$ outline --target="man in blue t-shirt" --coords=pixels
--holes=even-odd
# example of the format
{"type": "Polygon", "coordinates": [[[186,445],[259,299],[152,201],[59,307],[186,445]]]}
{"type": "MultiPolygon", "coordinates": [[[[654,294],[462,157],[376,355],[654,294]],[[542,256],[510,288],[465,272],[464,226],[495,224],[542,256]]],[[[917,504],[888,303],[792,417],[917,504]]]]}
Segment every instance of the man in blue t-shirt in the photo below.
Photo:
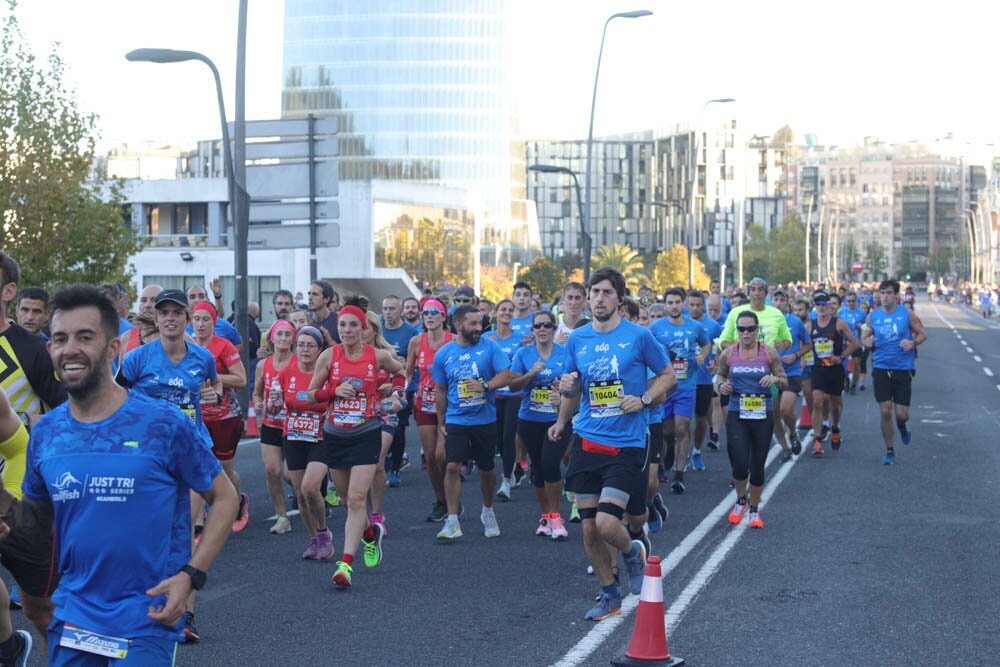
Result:
{"type": "MultiPolygon", "coordinates": [[[[848,291],[845,298],[845,305],[840,308],[837,314],[838,318],[845,320],[850,327],[852,332],[859,341],[862,336],[861,325],[866,321],[867,313],[859,306],[857,293],[853,291],[848,291]]],[[[853,366],[851,375],[850,394],[856,395],[859,380],[863,370],[863,351],[860,347],[852,354],[853,366]]]]}
{"type": "Polygon", "coordinates": [[[511,322],[510,326],[520,345],[528,345],[533,343],[532,330],[532,319],[534,312],[531,308],[532,304],[532,288],[526,281],[519,281],[514,285],[512,300],[514,304],[514,316],[511,322]]]}
{"type": "Polygon", "coordinates": [[[642,586],[646,555],[642,541],[631,537],[622,520],[632,494],[641,493],[639,505],[645,505],[647,410],[677,384],[665,352],[647,329],[623,319],[618,309],[625,303],[625,278],[618,270],[606,266],[593,273],[588,296],[594,321],[574,331],[566,345],[569,354],[568,373],[560,378],[559,389],[564,396],[556,423],[549,430],[549,438],[557,441],[572,420],[574,432],[565,487],[575,493],[585,537],[586,553],[602,588],[602,597],[584,618],[596,621],[621,613],[621,597],[614,576],[612,555],[602,542],[616,548],[624,557],[631,592],[638,594],[642,586]]]}
{"type": "MultiPolygon", "coordinates": [[[[419,331],[402,320],[402,303],[398,296],[392,294],[385,297],[382,302],[382,332],[384,337],[393,347],[398,360],[405,365],[409,343],[412,338],[419,335],[419,331]]],[[[412,410],[413,398],[416,387],[415,378],[406,389],[406,407],[396,413],[398,424],[395,430],[387,462],[389,469],[387,473],[387,482],[389,487],[396,487],[400,485],[399,472],[403,463],[406,447],[405,436],[412,410]]]]}
{"type": "Polygon", "coordinates": [[[444,482],[448,514],[444,526],[438,534],[438,539],[453,540],[463,535],[458,520],[461,490],[461,466],[471,459],[475,461],[480,471],[480,487],[483,499],[481,518],[487,538],[501,535],[493,509],[493,496],[496,478],[494,464],[497,441],[496,414],[494,391],[509,384],[511,377],[509,359],[494,341],[482,337],[482,317],[475,305],[465,304],[456,308],[453,317],[457,337],[437,350],[432,368],[439,428],[444,436],[447,464],[444,482]]]}
{"type": "Polygon", "coordinates": [[[802,392],[803,381],[802,357],[811,350],[811,340],[809,334],[800,318],[790,311],[789,296],[783,289],[779,288],[772,294],[772,305],[783,313],[792,338],[791,346],[779,354],[788,380],[786,388],[780,390],[780,397],[775,409],[776,416],[780,413],[780,418],[774,418],[775,434],[782,448],[782,462],[790,461],[792,456],[801,454],[801,444],[796,427],[796,408],[798,396],[802,392]]]}
{"type": "MultiPolygon", "coordinates": [[[[692,290],[687,293],[686,302],[690,318],[702,326],[709,343],[709,352],[698,366],[694,412],[695,422],[693,447],[691,456],[693,464],[697,460],[703,469],[704,465],[701,453],[701,445],[704,441],[708,428],[713,396],[713,374],[715,354],[714,344],[721,334],[722,325],[706,315],[705,308],[705,293],[699,290],[692,290]]],[[[713,432],[708,441],[709,449],[718,450],[718,433],[713,432]]]]}
{"type": "Polygon", "coordinates": [[[92,286],[75,286],[59,290],[53,297],[50,354],[70,397],[68,402],[40,419],[33,429],[24,482],[20,518],[15,514],[11,534],[29,525],[28,519],[52,522],[62,583],[53,596],[55,615],[49,630],[49,664],[75,664],[103,658],[126,659],[133,664],[172,665],[187,597],[206,583],[206,571],[226,541],[238,507],[236,492],[209,449],[200,440],[191,421],[181,411],[115,385],[110,362],[119,355],[115,307],[92,286]],[[199,547],[191,554],[189,495],[193,488],[212,506],[199,547]]]}
{"type": "Polygon", "coordinates": [[[711,346],[703,326],[682,314],[684,295],[684,290],[675,287],[665,291],[664,300],[667,317],[659,319],[650,326],[650,331],[668,355],[676,377],[678,388],[674,394],[666,399],[664,406],[663,430],[665,450],[664,465],[672,462],[674,467],[671,489],[675,494],[682,494],[686,489],[684,482],[684,470],[689,462],[695,470],[705,470],[699,448],[697,457],[688,458],[690,446],[690,424],[694,411],[697,388],[698,368],[707,358],[711,346]]]}

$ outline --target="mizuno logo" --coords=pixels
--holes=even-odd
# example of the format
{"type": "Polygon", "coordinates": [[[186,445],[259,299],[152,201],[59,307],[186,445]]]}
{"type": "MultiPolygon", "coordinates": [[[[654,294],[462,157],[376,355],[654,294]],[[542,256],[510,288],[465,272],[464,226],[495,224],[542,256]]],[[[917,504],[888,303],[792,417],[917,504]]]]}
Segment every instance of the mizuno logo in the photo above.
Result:
{"type": "Polygon", "coordinates": [[[621,348],[624,349],[628,347],[631,343],[629,342],[625,342],[627,343],[620,343],[616,344],[621,348]]]}

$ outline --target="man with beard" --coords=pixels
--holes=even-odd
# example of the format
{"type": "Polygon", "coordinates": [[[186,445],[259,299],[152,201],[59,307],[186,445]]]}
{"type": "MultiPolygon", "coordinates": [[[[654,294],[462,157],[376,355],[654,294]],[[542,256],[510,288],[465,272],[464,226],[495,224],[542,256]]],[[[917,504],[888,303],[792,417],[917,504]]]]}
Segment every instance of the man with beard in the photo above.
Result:
{"type": "MultiPolygon", "coordinates": [[[[280,289],[272,296],[272,311],[275,317],[276,321],[289,320],[294,306],[292,293],[288,290],[280,289]]],[[[267,345],[262,344],[257,348],[256,355],[257,360],[261,361],[267,358],[270,354],[267,345]]],[[[261,333],[260,338],[261,342],[270,340],[270,327],[261,333]]]]}
{"type": "Polygon", "coordinates": [[[95,659],[82,652],[147,664],[172,664],[188,594],[206,584],[206,572],[227,539],[237,505],[235,490],[185,414],[176,408],[115,385],[110,364],[118,353],[118,318],[114,306],[92,286],[74,286],[61,289],[51,299],[52,338],[48,350],[69,394],[69,402],[48,414],[35,426],[24,481],[24,502],[5,521],[12,537],[23,531],[54,530],[61,585],[54,594],[55,616],[49,631],[49,664],[75,664],[95,659]],[[213,507],[198,549],[191,555],[189,489],[195,489],[213,507]]]}
{"type": "Polygon", "coordinates": [[[574,331],[567,344],[569,372],[560,378],[559,389],[563,397],[557,422],[548,430],[549,439],[558,440],[571,420],[574,432],[565,488],[575,493],[582,521],[586,554],[601,587],[601,600],[585,614],[585,620],[599,621],[621,612],[621,597],[613,571],[614,560],[608,544],[623,555],[633,595],[641,591],[646,558],[645,547],[640,540],[631,539],[622,519],[632,494],[644,495],[647,455],[648,409],[676,387],[674,373],[663,348],[648,330],[622,319],[619,309],[626,299],[624,275],[607,266],[596,271],[591,278],[589,300],[594,322],[574,331]]]}
{"type": "Polygon", "coordinates": [[[422,329],[421,316],[421,302],[417,299],[413,297],[407,297],[402,302],[402,318],[405,323],[419,331],[422,329]]]}
{"type": "Polygon", "coordinates": [[[473,304],[457,306],[453,316],[457,337],[437,350],[431,372],[435,385],[435,399],[440,431],[444,434],[447,465],[444,482],[448,513],[444,526],[436,537],[442,540],[453,540],[463,535],[458,519],[461,490],[461,468],[468,460],[475,460],[480,472],[480,486],[483,499],[481,518],[487,538],[500,536],[500,532],[493,509],[493,498],[496,476],[494,468],[497,443],[496,412],[494,393],[496,389],[507,386],[511,380],[510,363],[507,356],[496,342],[482,337],[482,316],[473,304]]]}

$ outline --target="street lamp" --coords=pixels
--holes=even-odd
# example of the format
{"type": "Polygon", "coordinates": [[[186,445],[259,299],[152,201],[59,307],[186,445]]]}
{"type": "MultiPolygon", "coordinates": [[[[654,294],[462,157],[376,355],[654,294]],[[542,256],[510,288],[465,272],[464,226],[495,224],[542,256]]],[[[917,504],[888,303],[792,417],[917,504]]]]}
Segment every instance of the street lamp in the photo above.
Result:
{"type": "Polygon", "coordinates": [[[572,178],[577,196],[580,231],[583,243],[583,263],[584,283],[589,282],[590,272],[590,259],[592,248],[592,240],[585,222],[583,211],[583,203],[580,185],[578,178],[575,172],[568,168],[554,165],[536,164],[529,165],[527,170],[542,173],[554,173],[567,174],[572,178]]]}
{"type": "MultiPolygon", "coordinates": [[[[607,19],[604,25],[598,57],[593,90],[588,133],[585,178],[585,198],[586,206],[583,216],[585,233],[589,232],[591,225],[591,183],[592,161],[593,129],[597,88],[604,45],[608,23],[617,18],[639,18],[652,15],[651,11],[645,9],[614,14],[607,19]]],[[[589,282],[589,247],[584,259],[584,283],[589,282]]],[[[586,239],[590,238],[588,233],[586,239]]]]}
{"type": "MultiPolygon", "coordinates": [[[[648,203],[649,206],[667,208],[668,210],[667,214],[670,215],[669,209],[674,208],[682,215],[684,214],[684,209],[678,202],[670,200],[665,200],[661,201],[653,201],[648,203]]],[[[658,232],[657,244],[660,250],[664,250],[664,242],[662,228],[658,232]]]]}
{"type": "Polygon", "coordinates": [[[688,289],[692,289],[694,281],[694,265],[693,261],[694,247],[695,213],[699,186],[698,170],[699,156],[699,142],[701,131],[701,120],[707,107],[712,104],[719,104],[735,102],[735,98],[722,98],[710,99],[704,103],[694,131],[692,158],[692,182],[690,208],[690,216],[687,245],[689,268],[689,282],[688,289]]]}

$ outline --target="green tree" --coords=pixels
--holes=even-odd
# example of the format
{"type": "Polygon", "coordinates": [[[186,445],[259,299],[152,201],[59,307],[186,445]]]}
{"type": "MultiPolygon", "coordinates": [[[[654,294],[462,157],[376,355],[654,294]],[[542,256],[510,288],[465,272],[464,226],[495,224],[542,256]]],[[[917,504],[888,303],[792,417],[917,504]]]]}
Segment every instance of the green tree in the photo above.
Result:
{"type": "Polygon", "coordinates": [[[74,94],[66,88],[64,77],[65,65],[54,49],[44,64],[38,62],[28,45],[15,14],[17,2],[8,0],[8,12],[3,21],[0,61],[0,208],[3,218],[0,230],[0,246],[19,262],[22,285],[56,286],[72,283],[130,282],[133,271],[127,260],[145,244],[125,220],[121,180],[108,181],[101,175],[91,175],[97,142],[96,115],[79,111],[74,94]]]}
{"type": "Polygon", "coordinates": [[[564,253],[555,260],[556,264],[561,268],[565,276],[569,276],[575,269],[582,269],[583,262],[580,253],[564,253]]]}
{"type": "Polygon", "coordinates": [[[864,261],[865,270],[870,274],[874,275],[884,270],[883,266],[883,262],[886,258],[885,251],[882,245],[873,241],[866,244],[864,250],[864,261]]]}
{"type": "Polygon", "coordinates": [[[556,293],[561,290],[565,283],[565,275],[561,268],[548,258],[544,256],[538,256],[529,267],[519,273],[518,279],[528,282],[534,290],[540,292],[545,300],[551,300],[556,293]]]}
{"type": "Polygon", "coordinates": [[[771,230],[769,244],[771,248],[768,265],[768,275],[756,274],[766,278],[771,282],[783,284],[802,279],[805,273],[805,259],[804,255],[805,239],[805,227],[797,213],[793,213],[786,216],[780,225],[771,230]]]}
{"type": "Polygon", "coordinates": [[[928,264],[927,269],[932,272],[938,275],[946,275],[951,272],[952,254],[952,249],[943,245],[938,245],[931,254],[928,264]]]}
{"type": "Polygon", "coordinates": [[[766,278],[769,274],[771,249],[767,239],[767,234],[763,226],[759,224],[753,224],[746,229],[743,247],[744,273],[748,280],[753,277],[761,277],[766,278]]]}
{"type": "Polygon", "coordinates": [[[661,295],[667,288],[674,286],[686,286],[688,278],[687,250],[682,244],[675,244],[669,251],[665,250],[660,252],[657,256],[657,261],[653,272],[654,280],[654,288],[661,295]]]}
{"type": "Polygon", "coordinates": [[[613,244],[600,247],[594,254],[591,259],[592,268],[611,267],[620,271],[625,277],[627,286],[634,295],[640,286],[648,281],[644,273],[644,266],[641,255],[629,246],[620,244],[613,244]]]}

